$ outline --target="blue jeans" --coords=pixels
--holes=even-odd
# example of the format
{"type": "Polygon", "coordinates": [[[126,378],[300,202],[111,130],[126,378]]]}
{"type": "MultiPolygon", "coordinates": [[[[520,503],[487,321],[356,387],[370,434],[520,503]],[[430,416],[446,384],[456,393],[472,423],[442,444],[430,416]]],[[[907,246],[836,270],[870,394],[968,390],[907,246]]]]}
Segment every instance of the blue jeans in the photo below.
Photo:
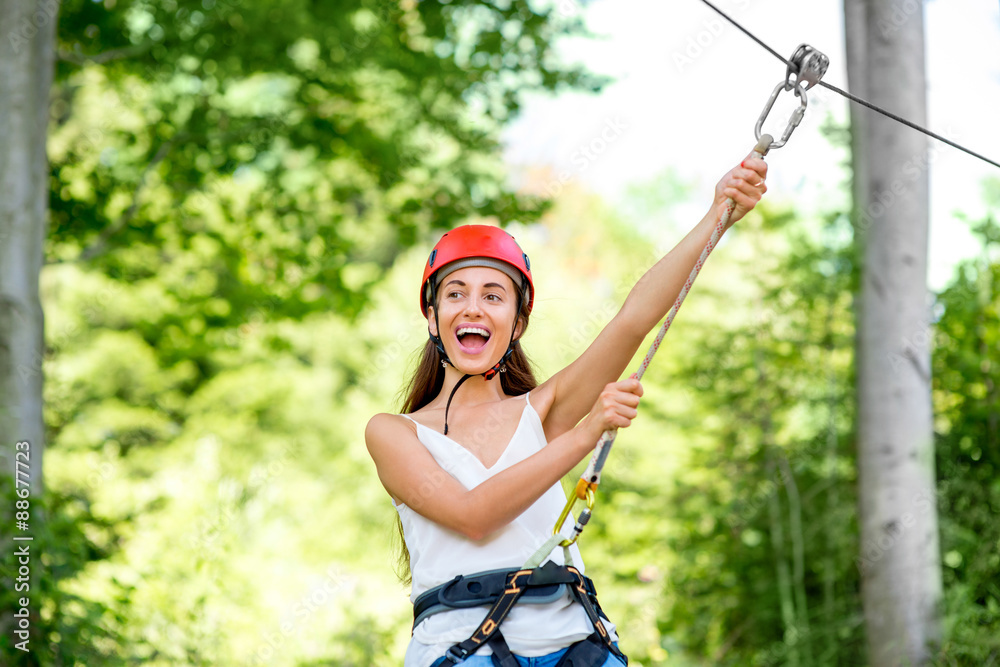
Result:
{"type": "MultiPolygon", "coordinates": [[[[568,650],[568,647],[543,656],[529,658],[514,656],[522,667],[554,667],[568,650]]],[[[464,667],[493,667],[492,657],[473,655],[460,664],[464,667]]],[[[609,654],[607,659],[601,667],[625,667],[622,662],[612,654],[609,654]]],[[[442,657],[431,667],[436,667],[446,660],[442,657]]]]}

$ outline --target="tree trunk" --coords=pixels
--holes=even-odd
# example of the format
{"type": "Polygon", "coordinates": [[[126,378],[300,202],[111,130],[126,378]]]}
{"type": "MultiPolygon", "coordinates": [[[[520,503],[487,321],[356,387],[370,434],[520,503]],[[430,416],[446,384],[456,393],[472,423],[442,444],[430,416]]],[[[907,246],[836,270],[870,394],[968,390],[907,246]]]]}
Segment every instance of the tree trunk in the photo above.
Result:
{"type": "MultiPolygon", "coordinates": [[[[857,219],[863,250],[858,329],[858,450],[861,544],[859,564],[870,664],[882,667],[928,664],[940,635],[941,578],[936,508],[930,372],[929,295],[926,285],[928,229],[928,150],[925,136],[868,110],[852,109],[852,118],[865,117],[856,127],[853,161],[856,176],[865,178],[856,189],[863,194],[857,219]]],[[[922,2],[900,3],[890,0],[845,0],[849,54],[863,48],[861,57],[849,62],[852,88],[883,108],[901,112],[919,124],[926,121],[922,2]],[[853,34],[862,4],[865,10],[862,32],[853,34]]]]}
{"type": "MultiPolygon", "coordinates": [[[[42,489],[43,422],[42,405],[43,314],[39,297],[39,281],[48,213],[49,175],[46,153],[49,95],[54,71],[55,33],[58,9],[58,1],[28,2],[21,0],[0,0],[0,109],[0,267],[0,434],[2,438],[3,474],[15,475],[15,446],[21,442],[29,444],[18,449],[29,453],[31,494],[37,498],[42,489]]],[[[23,481],[27,472],[22,465],[18,473],[23,481]]]]}
{"type": "MultiPolygon", "coordinates": [[[[14,608],[0,610],[0,632],[26,654],[34,654],[39,615],[37,581],[42,564],[33,542],[44,519],[41,508],[44,431],[42,408],[43,314],[38,292],[48,211],[49,175],[46,153],[49,96],[54,70],[55,35],[58,1],[0,0],[0,197],[0,459],[0,490],[15,485],[21,494],[16,504],[5,502],[0,512],[0,535],[17,534],[3,541],[10,553],[27,554],[27,563],[19,554],[18,600],[26,600],[27,606],[18,608],[16,632],[14,608]],[[24,566],[31,569],[24,582],[20,577],[24,566]]],[[[0,584],[6,592],[15,590],[14,581],[5,577],[0,584]]]]}

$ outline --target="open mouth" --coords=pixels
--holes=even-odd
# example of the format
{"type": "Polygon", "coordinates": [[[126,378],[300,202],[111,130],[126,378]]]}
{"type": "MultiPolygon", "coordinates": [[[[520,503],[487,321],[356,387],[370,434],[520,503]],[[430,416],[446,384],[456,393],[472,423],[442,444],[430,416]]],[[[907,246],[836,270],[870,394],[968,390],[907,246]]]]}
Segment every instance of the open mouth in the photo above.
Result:
{"type": "Polygon", "coordinates": [[[460,327],[456,332],[456,336],[460,346],[464,352],[472,354],[480,352],[486,345],[491,335],[490,331],[484,327],[473,325],[460,327]]]}

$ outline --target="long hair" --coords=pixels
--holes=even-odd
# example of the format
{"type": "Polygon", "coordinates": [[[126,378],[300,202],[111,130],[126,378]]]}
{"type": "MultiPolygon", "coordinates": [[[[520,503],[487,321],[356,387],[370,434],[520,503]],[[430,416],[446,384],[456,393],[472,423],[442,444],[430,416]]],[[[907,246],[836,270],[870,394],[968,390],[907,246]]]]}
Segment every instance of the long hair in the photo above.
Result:
{"type": "MultiPolygon", "coordinates": [[[[402,398],[401,413],[410,414],[429,404],[442,390],[445,373],[441,355],[434,343],[428,339],[423,349],[420,360],[415,371],[401,393],[402,398]]],[[[504,393],[510,396],[517,396],[525,394],[539,385],[532,366],[520,343],[516,341],[512,352],[506,363],[506,371],[498,374],[504,393]]],[[[410,558],[401,520],[397,512],[396,517],[398,544],[396,568],[399,579],[405,584],[411,583],[410,558]]],[[[515,285],[518,290],[521,305],[517,317],[523,324],[519,340],[528,326],[529,314],[528,304],[519,285],[515,285]]]]}

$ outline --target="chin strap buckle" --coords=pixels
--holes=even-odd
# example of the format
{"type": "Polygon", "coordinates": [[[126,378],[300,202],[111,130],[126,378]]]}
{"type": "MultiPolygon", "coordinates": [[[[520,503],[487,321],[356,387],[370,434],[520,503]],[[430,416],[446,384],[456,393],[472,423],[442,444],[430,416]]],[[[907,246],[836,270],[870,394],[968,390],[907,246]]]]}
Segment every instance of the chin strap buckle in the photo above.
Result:
{"type": "Polygon", "coordinates": [[[494,377],[500,373],[506,372],[507,368],[505,363],[501,362],[494,367],[483,374],[485,380],[489,381],[494,377]]]}

